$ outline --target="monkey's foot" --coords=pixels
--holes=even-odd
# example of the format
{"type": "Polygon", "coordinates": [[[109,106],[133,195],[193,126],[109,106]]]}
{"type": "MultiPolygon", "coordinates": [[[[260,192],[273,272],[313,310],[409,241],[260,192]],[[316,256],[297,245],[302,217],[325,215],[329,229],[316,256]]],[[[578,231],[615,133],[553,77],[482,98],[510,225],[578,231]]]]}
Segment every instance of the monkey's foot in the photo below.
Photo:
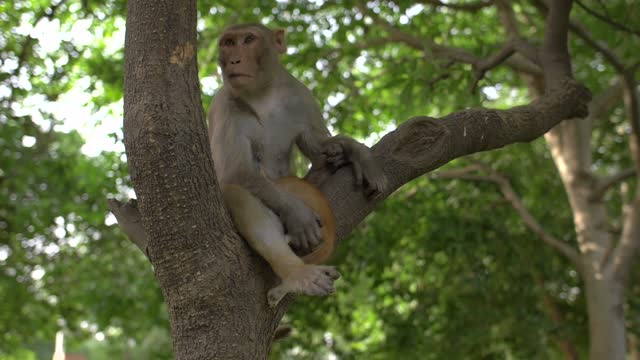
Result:
{"type": "Polygon", "coordinates": [[[323,296],[328,295],[334,292],[333,282],[340,277],[339,273],[333,266],[313,265],[306,264],[294,270],[286,277],[282,279],[282,283],[268,292],[267,296],[270,307],[275,307],[287,293],[293,293],[310,295],[315,296],[323,296]]]}

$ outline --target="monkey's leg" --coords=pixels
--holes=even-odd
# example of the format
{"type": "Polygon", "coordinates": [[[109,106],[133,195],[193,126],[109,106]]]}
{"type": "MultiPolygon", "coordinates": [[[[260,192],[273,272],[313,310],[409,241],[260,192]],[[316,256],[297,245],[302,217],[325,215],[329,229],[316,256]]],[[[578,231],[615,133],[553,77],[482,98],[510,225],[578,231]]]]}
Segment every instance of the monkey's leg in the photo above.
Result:
{"type": "Polygon", "coordinates": [[[333,281],[340,276],[333,266],[329,266],[305,264],[291,249],[288,244],[288,240],[278,216],[248,191],[238,185],[223,185],[222,189],[224,197],[238,231],[246,240],[271,266],[274,271],[281,279],[282,283],[268,292],[268,302],[271,307],[275,307],[288,292],[319,296],[328,295],[334,291],[333,281]]]}

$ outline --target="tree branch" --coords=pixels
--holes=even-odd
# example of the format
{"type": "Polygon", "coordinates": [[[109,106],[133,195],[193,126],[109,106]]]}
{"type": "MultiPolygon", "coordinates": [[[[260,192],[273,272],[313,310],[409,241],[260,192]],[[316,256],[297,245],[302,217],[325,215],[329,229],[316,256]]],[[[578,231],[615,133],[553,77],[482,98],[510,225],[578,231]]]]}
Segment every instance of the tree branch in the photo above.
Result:
{"type": "Polygon", "coordinates": [[[545,85],[545,90],[548,91],[558,85],[558,80],[563,78],[572,76],[570,60],[567,41],[568,35],[569,16],[572,4],[571,0],[555,0],[550,3],[548,14],[547,14],[544,39],[539,56],[544,71],[545,85]]]}
{"type": "Polygon", "coordinates": [[[638,36],[640,36],[640,31],[632,29],[611,19],[608,17],[599,13],[588,7],[580,0],[575,0],[578,5],[588,13],[598,19],[612,26],[613,27],[628,33],[638,36]]]}
{"type": "MultiPolygon", "coordinates": [[[[360,7],[361,11],[372,19],[379,26],[389,33],[389,38],[425,53],[425,56],[430,56],[448,59],[457,62],[469,64],[478,67],[484,59],[478,57],[461,48],[440,45],[429,39],[425,38],[420,38],[406,32],[391,24],[379,16],[362,5],[360,7]]],[[[541,75],[541,70],[536,64],[523,57],[511,56],[506,59],[505,63],[516,70],[528,74],[537,76],[541,75]]],[[[521,42],[515,42],[511,45],[518,50],[528,51],[526,45],[521,42]]]]}
{"type": "Polygon", "coordinates": [[[149,258],[148,245],[148,238],[142,226],[142,222],[136,199],[130,199],[127,203],[123,203],[115,199],[109,199],[108,204],[121,229],[134,244],[149,258]]]}
{"type": "Polygon", "coordinates": [[[547,232],[543,227],[527,209],[507,178],[494,170],[486,166],[478,164],[475,164],[468,167],[446,171],[442,171],[435,174],[436,178],[458,179],[476,181],[491,182],[497,185],[504,197],[511,205],[518,214],[525,225],[533,232],[544,242],[567,258],[582,273],[582,265],[581,258],[578,252],[570,246],[556,238],[547,232]],[[487,175],[472,174],[479,171],[486,173],[487,175]]]}
{"type": "Polygon", "coordinates": [[[601,118],[613,109],[617,105],[620,103],[623,95],[623,83],[618,78],[617,80],[606,89],[599,92],[594,98],[589,107],[589,115],[593,120],[597,120],[601,118]]]}
{"type": "Polygon", "coordinates": [[[515,50],[533,64],[539,65],[538,49],[522,37],[514,11],[513,12],[512,2],[507,0],[493,0],[496,6],[497,11],[501,21],[505,29],[505,33],[513,43],[515,50]]]}
{"type": "Polygon", "coordinates": [[[637,256],[640,245],[640,197],[636,196],[633,202],[625,206],[623,213],[624,222],[623,223],[623,230],[620,241],[614,251],[613,260],[613,265],[615,269],[616,276],[624,283],[628,281],[630,274],[630,270],[637,256]]]}
{"type": "Polygon", "coordinates": [[[503,45],[503,46],[498,52],[485,59],[479,61],[473,64],[475,79],[472,85],[471,92],[475,95],[479,81],[483,79],[486,72],[499,65],[514,54],[516,50],[515,41],[509,41],[503,45]]]}
{"type": "Polygon", "coordinates": [[[632,177],[636,175],[636,168],[629,168],[618,173],[605,178],[600,180],[600,182],[593,191],[590,197],[590,201],[597,201],[601,199],[604,195],[608,189],[614,186],[620,182],[632,177]]]}
{"type": "Polygon", "coordinates": [[[584,26],[580,23],[576,21],[571,21],[569,26],[571,31],[576,35],[582,39],[588,45],[596,51],[602,54],[605,59],[620,73],[625,71],[625,67],[623,63],[615,53],[606,45],[596,40],[584,26]]]}
{"type": "Polygon", "coordinates": [[[484,0],[473,2],[466,3],[462,4],[454,3],[445,3],[439,0],[422,0],[418,2],[435,7],[441,7],[450,9],[458,11],[463,11],[475,13],[483,9],[492,5],[492,2],[488,0],[484,0]]]}
{"type": "Polygon", "coordinates": [[[341,169],[333,175],[327,170],[319,170],[309,174],[308,179],[320,186],[330,202],[335,217],[340,220],[337,228],[338,238],[344,238],[375,206],[378,202],[409,181],[439,167],[453,159],[472,153],[499,148],[515,142],[528,142],[540,136],[564,119],[585,116],[590,94],[586,89],[571,80],[563,81],[561,87],[545,95],[528,105],[505,110],[477,108],[459,111],[438,119],[426,117],[418,117],[410,119],[382,138],[372,149],[377,161],[387,176],[389,186],[379,198],[374,200],[366,199],[360,192],[354,191],[350,169],[341,169]]]}

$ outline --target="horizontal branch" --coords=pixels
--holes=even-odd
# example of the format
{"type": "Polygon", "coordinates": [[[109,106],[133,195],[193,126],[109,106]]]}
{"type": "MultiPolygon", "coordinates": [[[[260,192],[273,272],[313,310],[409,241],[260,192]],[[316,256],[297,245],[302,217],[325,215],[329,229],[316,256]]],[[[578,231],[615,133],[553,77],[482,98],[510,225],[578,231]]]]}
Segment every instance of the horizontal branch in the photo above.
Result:
{"type": "MultiPolygon", "coordinates": [[[[462,48],[441,45],[428,38],[422,38],[406,32],[395,26],[382,18],[377,14],[361,6],[362,12],[371,18],[375,23],[389,33],[388,38],[425,53],[425,55],[448,60],[460,63],[470,64],[476,67],[481,67],[480,64],[486,60],[475,55],[462,48]]],[[[531,48],[521,43],[515,43],[516,49],[526,52],[527,58],[519,56],[513,56],[509,57],[505,60],[505,64],[520,72],[536,76],[542,75],[541,69],[534,63],[527,59],[531,54],[531,48]]]]}
{"type": "Polygon", "coordinates": [[[488,167],[480,165],[473,165],[468,167],[447,171],[437,172],[436,178],[460,179],[465,180],[489,182],[496,184],[506,200],[507,200],[518,214],[525,225],[541,239],[545,243],[571,261],[573,265],[581,271],[582,265],[581,259],[579,253],[569,245],[561,241],[546,231],[542,225],[537,220],[529,211],[513,188],[509,180],[503,175],[488,167]],[[478,170],[488,174],[484,175],[475,174],[478,170]]]}
{"type": "Polygon", "coordinates": [[[389,186],[378,199],[367,199],[358,191],[354,191],[350,169],[342,169],[331,175],[328,170],[319,170],[309,175],[308,179],[319,185],[330,201],[335,217],[340,220],[337,228],[339,238],[346,236],[375,206],[378,202],[411,180],[435,169],[456,158],[473,153],[499,148],[517,142],[528,142],[540,136],[564,119],[586,116],[588,103],[591,97],[589,91],[572,80],[566,79],[561,87],[549,93],[528,105],[505,110],[475,108],[456,112],[438,119],[426,117],[415,117],[403,123],[395,130],[383,137],[372,149],[377,161],[381,166],[387,177],[389,186]]]}
{"type": "Polygon", "coordinates": [[[418,2],[420,3],[436,7],[440,7],[447,8],[458,11],[477,12],[483,9],[492,5],[492,1],[484,0],[474,2],[464,3],[446,3],[442,1],[438,0],[422,0],[418,2]]]}

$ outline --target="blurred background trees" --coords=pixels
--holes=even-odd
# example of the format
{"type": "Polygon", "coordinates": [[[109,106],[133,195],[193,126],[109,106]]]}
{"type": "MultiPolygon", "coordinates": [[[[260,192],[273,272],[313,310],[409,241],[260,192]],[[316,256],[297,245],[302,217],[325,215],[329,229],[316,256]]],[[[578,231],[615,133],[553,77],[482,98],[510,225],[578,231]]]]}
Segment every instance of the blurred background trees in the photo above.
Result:
{"type": "MultiPolygon", "coordinates": [[[[171,343],[164,306],[150,266],[141,253],[120,233],[106,207],[106,197],[127,198],[131,193],[121,141],[124,1],[22,1],[6,0],[0,4],[0,278],[0,359],[50,358],[56,331],[65,331],[67,349],[87,354],[92,359],[171,359],[171,343]]],[[[395,359],[570,359],[587,356],[589,348],[588,323],[583,279],[571,263],[540,241],[493,183],[445,179],[436,175],[415,180],[393,195],[340,246],[334,260],[343,274],[336,295],[327,299],[299,298],[285,318],[295,329],[291,337],[274,345],[272,359],[395,359]]],[[[358,137],[369,145],[412,115],[440,116],[469,106],[508,107],[530,101],[527,81],[509,64],[488,71],[476,86],[473,61],[494,54],[511,35],[501,21],[500,1],[382,1],[369,3],[353,1],[199,1],[199,60],[205,108],[221,81],[217,73],[215,39],[226,25],[250,21],[287,29],[289,50],[283,61],[292,72],[313,90],[332,129],[358,137]]],[[[546,141],[540,140],[456,161],[444,171],[482,163],[508,180],[525,207],[548,234],[577,249],[572,211],[546,141]]],[[[619,70],[588,42],[572,34],[570,46],[575,76],[589,87],[602,107],[591,134],[592,171],[604,177],[633,167],[628,144],[631,124],[624,107],[619,70]]],[[[638,74],[640,36],[632,20],[640,18],[640,3],[629,0],[585,0],[574,6],[572,19],[582,24],[598,43],[612,50],[632,74],[638,74]],[[585,9],[613,18],[615,24],[600,20],[585,9]]],[[[602,199],[610,215],[605,227],[614,237],[621,233],[623,204],[635,196],[636,177],[630,176],[617,183],[602,199]]],[[[510,1],[523,38],[540,43],[545,20],[536,1],[510,1]]],[[[630,357],[639,350],[634,336],[640,333],[640,292],[637,265],[632,273],[624,307],[630,357]]]]}

